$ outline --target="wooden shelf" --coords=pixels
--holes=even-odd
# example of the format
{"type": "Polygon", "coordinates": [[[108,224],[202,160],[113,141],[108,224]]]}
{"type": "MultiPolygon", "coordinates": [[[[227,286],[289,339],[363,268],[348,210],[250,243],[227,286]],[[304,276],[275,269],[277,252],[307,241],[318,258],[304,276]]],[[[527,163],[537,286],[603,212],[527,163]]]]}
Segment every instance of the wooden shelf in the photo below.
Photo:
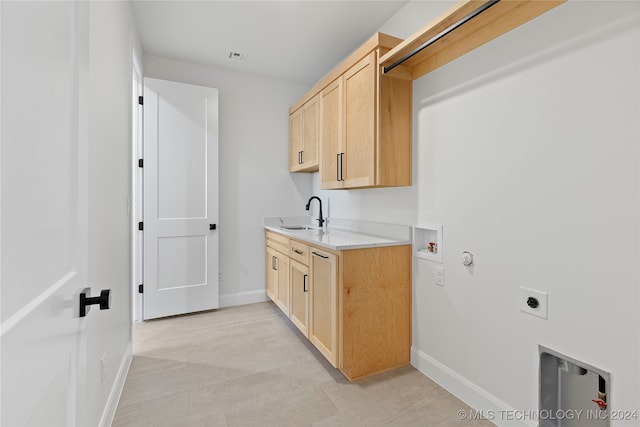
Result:
{"type": "MultiPolygon", "coordinates": [[[[438,39],[416,54],[386,73],[389,76],[412,80],[420,77],[521,25],[567,1],[565,0],[501,0],[465,23],[438,39]]],[[[391,66],[420,47],[459,22],[487,3],[487,0],[464,0],[404,41],[380,58],[380,64],[383,68],[391,66]]]]}

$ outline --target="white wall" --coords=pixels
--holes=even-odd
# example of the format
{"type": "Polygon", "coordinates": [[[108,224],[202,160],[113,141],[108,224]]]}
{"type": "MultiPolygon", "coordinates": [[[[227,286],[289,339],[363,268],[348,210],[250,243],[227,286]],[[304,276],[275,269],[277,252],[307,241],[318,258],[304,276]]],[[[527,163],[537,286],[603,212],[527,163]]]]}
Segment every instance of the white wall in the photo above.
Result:
{"type": "MultiPolygon", "coordinates": [[[[640,4],[636,2],[568,2],[533,21],[414,82],[413,97],[414,185],[408,188],[348,191],[320,191],[329,202],[331,216],[410,224],[416,222],[443,224],[445,288],[435,286],[431,262],[414,259],[413,304],[413,364],[478,408],[537,410],[539,343],[612,373],[611,409],[637,411],[640,399],[639,193],[640,89],[640,4]],[[549,320],[522,314],[518,308],[521,285],[549,293],[549,320]],[[461,264],[460,255],[465,249],[475,254],[475,267],[470,271],[461,264]]],[[[407,38],[451,3],[414,1],[389,20],[380,31],[407,38]]],[[[317,173],[312,186],[319,193],[317,173]]]]}
{"type": "Polygon", "coordinates": [[[264,289],[264,241],[263,220],[265,216],[305,215],[304,207],[311,191],[311,176],[307,174],[289,174],[288,169],[288,108],[309,88],[304,85],[160,57],[144,55],[143,64],[145,76],[211,87],[219,89],[219,143],[220,223],[218,227],[220,235],[220,252],[219,263],[222,279],[220,283],[220,306],[227,306],[266,300],[264,289]]]}

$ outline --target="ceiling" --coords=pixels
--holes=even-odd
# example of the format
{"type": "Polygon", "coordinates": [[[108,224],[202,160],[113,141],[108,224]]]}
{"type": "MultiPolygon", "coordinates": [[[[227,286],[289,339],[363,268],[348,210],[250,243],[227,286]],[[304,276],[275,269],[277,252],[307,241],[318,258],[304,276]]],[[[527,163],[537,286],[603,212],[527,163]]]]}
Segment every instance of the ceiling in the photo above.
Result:
{"type": "Polygon", "coordinates": [[[379,29],[385,22],[409,1],[404,0],[312,1],[237,1],[150,1],[134,0],[132,4],[137,27],[144,53],[308,84],[313,84],[379,29]],[[229,55],[232,51],[245,55],[243,60],[230,59],[229,55]]]}

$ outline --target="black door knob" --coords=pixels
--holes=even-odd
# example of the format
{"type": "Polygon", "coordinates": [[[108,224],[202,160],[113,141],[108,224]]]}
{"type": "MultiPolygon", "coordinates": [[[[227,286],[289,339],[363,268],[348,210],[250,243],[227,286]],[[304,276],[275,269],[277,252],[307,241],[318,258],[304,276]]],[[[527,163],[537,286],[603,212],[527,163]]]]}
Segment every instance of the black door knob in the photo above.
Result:
{"type": "Polygon", "coordinates": [[[89,297],[90,288],[85,288],[80,294],[80,306],[79,317],[85,317],[91,305],[99,305],[100,310],[110,309],[111,294],[109,289],[101,290],[100,295],[96,297],[89,297]]]}
{"type": "Polygon", "coordinates": [[[216,224],[209,224],[209,230],[216,230],[217,227],[216,224]]]}

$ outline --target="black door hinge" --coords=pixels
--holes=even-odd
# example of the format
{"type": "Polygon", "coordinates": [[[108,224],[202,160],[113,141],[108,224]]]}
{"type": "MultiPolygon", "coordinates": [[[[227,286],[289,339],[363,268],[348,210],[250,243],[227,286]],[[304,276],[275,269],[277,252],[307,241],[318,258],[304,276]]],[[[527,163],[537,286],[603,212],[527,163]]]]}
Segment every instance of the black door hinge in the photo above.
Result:
{"type": "Polygon", "coordinates": [[[143,222],[139,222],[138,225],[138,230],[143,231],[143,222]]]}
{"type": "Polygon", "coordinates": [[[143,284],[140,284],[138,287],[138,291],[141,295],[143,292],[143,284]]]}
{"type": "Polygon", "coordinates": [[[143,96],[139,96],[138,99],[138,103],[141,105],[143,105],[143,96]]]}
{"type": "Polygon", "coordinates": [[[138,162],[138,166],[139,168],[143,168],[143,159],[139,159],[138,162]]]}

